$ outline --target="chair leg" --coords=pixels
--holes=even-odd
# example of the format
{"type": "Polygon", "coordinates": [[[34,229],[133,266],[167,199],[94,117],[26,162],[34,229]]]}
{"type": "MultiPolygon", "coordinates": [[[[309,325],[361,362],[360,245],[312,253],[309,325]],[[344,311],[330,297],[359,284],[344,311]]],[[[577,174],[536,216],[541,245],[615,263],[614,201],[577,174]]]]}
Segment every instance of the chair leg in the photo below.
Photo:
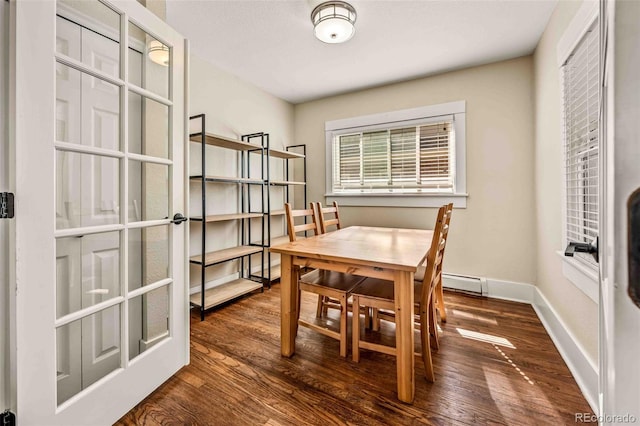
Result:
{"type": "Polygon", "coordinates": [[[319,318],[322,316],[324,304],[324,296],[320,295],[318,295],[317,308],[316,313],[316,317],[319,318]]]}
{"type": "Polygon", "coordinates": [[[365,306],[362,310],[364,311],[364,316],[365,324],[364,322],[365,329],[371,329],[371,308],[365,306]]]}
{"type": "Polygon", "coordinates": [[[347,348],[348,344],[347,340],[348,336],[347,332],[348,310],[347,299],[346,294],[340,295],[340,305],[341,309],[340,316],[340,354],[343,358],[347,356],[347,348]]]}
{"type": "Polygon", "coordinates": [[[296,312],[296,334],[297,336],[299,322],[301,306],[301,291],[299,288],[297,294],[296,307],[297,305],[296,312]]]}
{"type": "Polygon", "coordinates": [[[442,283],[442,279],[440,279],[436,287],[435,292],[436,297],[438,306],[438,309],[440,313],[440,318],[443,323],[446,323],[447,317],[445,309],[444,300],[443,288],[442,283]]]}
{"type": "Polygon", "coordinates": [[[379,312],[377,308],[371,308],[373,312],[372,317],[372,323],[371,327],[373,331],[379,331],[380,327],[380,320],[378,314],[379,312]]]}
{"type": "Polygon", "coordinates": [[[354,362],[359,362],[359,351],[360,329],[360,318],[359,311],[360,313],[359,297],[354,294],[352,302],[352,308],[353,312],[352,319],[352,358],[354,362]]]}
{"type": "Polygon", "coordinates": [[[330,302],[330,298],[328,296],[324,296],[322,299],[322,314],[325,316],[329,315],[328,314],[328,310],[329,306],[328,303],[330,302]]]}
{"type": "Polygon", "coordinates": [[[438,332],[437,327],[436,309],[433,297],[431,297],[429,301],[429,306],[427,307],[428,311],[429,330],[430,340],[431,340],[430,344],[434,349],[438,350],[439,348],[438,332]]]}
{"type": "Polygon", "coordinates": [[[420,318],[421,330],[421,345],[422,357],[424,365],[425,370],[425,374],[426,380],[434,383],[435,379],[432,362],[430,343],[428,311],[428,307],[424,306],[421,306],[420,318]]]}

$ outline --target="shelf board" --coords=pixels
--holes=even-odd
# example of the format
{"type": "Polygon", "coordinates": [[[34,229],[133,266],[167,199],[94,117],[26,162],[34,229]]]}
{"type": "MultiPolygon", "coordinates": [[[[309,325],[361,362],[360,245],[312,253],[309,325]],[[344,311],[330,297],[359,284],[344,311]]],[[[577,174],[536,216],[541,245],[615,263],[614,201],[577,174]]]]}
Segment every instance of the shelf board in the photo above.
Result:
{"type": "MultiPolygon", "coordinates": [[[[238,246],[230,248],[206,253],[205,258],[205,267],[222,262],[239,258],[248,255],[261,252],[263,249],[262,247],[246,246],[238,246]]],[[[190,262],[191,263],[202,265],[201,255],[194,255],[189,258],[190,262]]]]}
{"type": "Polygon", "coordinates": [[[305,182],[297,181],[291,181],[277,180],[274,180],[270,181],[271,186],[272,185],[282,186],[291,185],[306,185],[306,183],[305,182]]]}
{"type": "MultiPolygon", "coordinates": [[[[279,264],[274,266],[270,267],[271,274],[270,278],[270,282],[273,282],[281,278],[281,269],[279,264]]],[[[266,280],[269,276],[269,269],[265,268],[263,272],[266,280]]]]}
{"type": "MultiPolygon", "coordinates": [[[[213,176],[207,175],[204,180],[208,182],[233,183],[239,183],[260,184],[264,184],[264,181],[262,179],[250,178],[235,177],[223,176],[213,176]]],[[[203,176],[190,176],[190,180],[195,181],[201,181],[203,176]]]]}
{"type": "MultiPolygon", "coordinates": [[[[261,283],[241,278],[229,282],[209,289],[205,290],[205,300],[204,309],[209,309],[213,307],[224,303],[243,295],[262,288],[263,286],[261,283]]],[[[201,292],[190,295],[190,302],[194,305],[200,307],[201,305],[201,292]]]]}
{"type": "MultiPolygon", "coordinates": [[[[288,235],[286,235],[282,236],[272,237],[270,246],[278,245],[288,243],[289,239],[288,235]]],[[[252,244],[262,244],[261,240],[257,240],[257,241],[252,242],[252,244]]],[[[267,241],[265,238],[265,243],[267,243],[267,241]]]]}
{"type": "Polygon", "coordinates": [[[303,158],[306,156],[305,155],[297,153],[290,151],[275,149],[269,149],[269,156],[272,157],[286,159],[294,159],[303,158]]]}
{"type": "MultiPolygon", "coordinates": [[[[262,146],[238,140],[227,137],[206,133],[205,136],[205,143],[208,145],[241,151],[260,150],[262,146]]],[[[190,141],[200,143],[202,138],[200,133],[190,135],[190,141]]]]}
{"type": "MultiPolygon", "coordinates": [[[[206,216],[206,223],[215,222],[226,221],[238,219],[253,218],[258,218],[263,216],[263,213],[238,213],[234,214],[226,214],[210,215],[206,216]]],[[[196,221],[202,221],[202,217],[192,217],[191,220],[196,221]]]]}
{"type": "Polygon", "coordinates": [[[280,245],[282,244],[289,243],[290,241],[288,235],[283,235],[285,236],[272,237],[270,246],[280,245]]]}

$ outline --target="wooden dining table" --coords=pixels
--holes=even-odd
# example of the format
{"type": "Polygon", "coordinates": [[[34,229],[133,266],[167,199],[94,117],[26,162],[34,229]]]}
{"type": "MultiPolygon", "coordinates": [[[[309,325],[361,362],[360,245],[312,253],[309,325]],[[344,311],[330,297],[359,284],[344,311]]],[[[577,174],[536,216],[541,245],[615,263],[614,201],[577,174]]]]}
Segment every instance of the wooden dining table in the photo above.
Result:
{"type": "Polygon", "coordinates": [[[337,271],[361,276],[385,279],[394,282],[396,334],[397,372],[397,391],[399,400],[409,403],[413,402],[415,390],[414,369],[414,275],[418,267],[424,263],[434,233],[430,230],[353,226],[329,233],[318,235],[288,243],[271,247],[270,252],[281,254],[281,352],[283,356],[290,357],[294,354],[298,314],[298,288],[299,270],[303,267],[337,271]]]}

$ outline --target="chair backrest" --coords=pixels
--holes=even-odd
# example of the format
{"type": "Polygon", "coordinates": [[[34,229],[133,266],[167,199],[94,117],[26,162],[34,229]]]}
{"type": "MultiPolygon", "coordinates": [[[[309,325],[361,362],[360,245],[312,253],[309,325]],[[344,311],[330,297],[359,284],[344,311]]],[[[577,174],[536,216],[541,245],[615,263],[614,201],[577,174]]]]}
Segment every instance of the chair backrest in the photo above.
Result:
{"type": "MultiPolygon", "coordinates": [[[[447,236],[450,229],[450,224],[453,208],[453,203],[449,203],[449,204],[443,206],[445,209],[445,220],[444,225],[446,226],[445,245],[446,247],[446,241],[448,241],[448,237],[447,236]]],[[[441,274],[442,265],[443,261],[441,259],[440,266],[440,276],[441,274]]],[[[444,248],[443,250],[443,257],[444,255],[444,248]]]]}
{"type": "Polygon", "coordinates": [[[435,284],[441,276],[442,271],[441,266],[448,233],[448,226],[446,222],[448,218],[447,211],[447,206],[442,206],[439,210],[434,229],[432,241],[427,257],[427,262],[425,274],[423,280],[421,302],[425,307],[428,302],[428,298],[433,290],[435,284]]]}
{"type": "MultiPolygon", "coordinates": [[[[318,234],[318,230],[317,219],[314,204],[310,203],[310,209],[293,210],[289,203],[285,203],[285,210],[287,222],[288,235],[291,242],[296,241],[297,237],[296,233],[313,230],[315,236],[318,234]],[[310,223],[295,224],[295,217],[300,217],[311,218],[310,223]]],[[[306,223],[310,221],[305,219],[306,223]]]]}
{"type": "Polygon", "coordinates": [[[341,229],[339,214],[338,204],[334,201],[332,207],[325,207],[323,208],[321,203],[319,202],[316,203],[316,209],[318,213],[319,225],[319,229],[321,234],[327,233],[327,227],[335,225],[337,229],[341,229]],[[329,219],[325,219],[325,214],[333,214],[333,217],[329,219]]]}

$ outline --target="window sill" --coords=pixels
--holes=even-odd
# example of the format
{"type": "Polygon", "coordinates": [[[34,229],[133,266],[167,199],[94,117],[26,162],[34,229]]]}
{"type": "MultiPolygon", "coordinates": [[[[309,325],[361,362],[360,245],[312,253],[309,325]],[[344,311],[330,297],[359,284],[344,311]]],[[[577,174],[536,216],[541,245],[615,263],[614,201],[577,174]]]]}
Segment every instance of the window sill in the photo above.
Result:
{"type": "Polygon", "coordinates": [[[558,256],[560,256],[562,260],[562,265],[563,275],[587,296],[597,304],[599,303],[599,277],[597,271],[570,257],[564,256],[563,251],[557,251],[558,256]]]}
{"type": "Polygon", "coordinates": [[[342,206],[377,207],[439,207],[445,204],[453,203],[454,208],[466,208],[468,194],[423,194],[419,195],[413,194],[365,194],[361,195],[349,194],[325,194],[327,205],[335,201],[342,206]]]}

